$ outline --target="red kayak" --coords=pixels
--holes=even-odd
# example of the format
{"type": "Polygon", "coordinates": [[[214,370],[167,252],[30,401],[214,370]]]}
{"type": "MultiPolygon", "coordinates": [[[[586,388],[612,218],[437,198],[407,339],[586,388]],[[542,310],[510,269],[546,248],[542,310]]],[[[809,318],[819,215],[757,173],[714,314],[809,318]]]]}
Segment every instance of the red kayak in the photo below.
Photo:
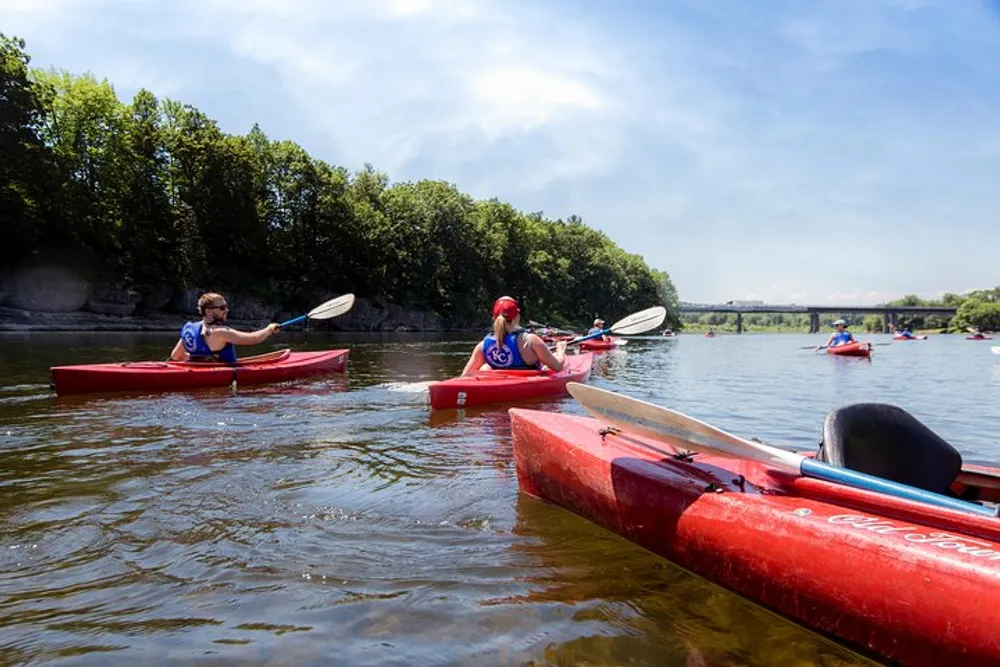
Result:
{"type": "Polygon", "coordinates": [[[433,383],[429,387],[431,409],[444,409],[513,402],[527,399],[566,396],[566,384],[572,381],[579,382],[587,377],[591,369],[593,358],[592,352],[575,355],[568,355],[562,371],[543,370],[486,370],[433,383]]]}
{"type": "Polygon", "coordinates": [[[55,390],[60,395],[101,392],[148,391],[179,391],[210,387],[226,387],[236,381],[239,386],[283,382],[320,374],[345,370],[349,353],[346,349],[309,352],[295,352],[286,349],[240,360],[236,366],[218,362],[161,362],[149,361],[63,366],[50,368],[55,390]]]}
{"type": "Polygon", "coordinates": [[[988,336],[968,336],[967,335],[966,340],[992,340],[993,338],[994,337],[988,336]]]}
{"type": "Polygon", "coordinates": [[[595,351],[604,351],[614,349],[626,345],[628,341],[626,339],[616,338],[612,337],[610,340],[606,341],[595,339],[584,341],[579,344],[579,348],[582,350],[595,351]]]}
{"type": "Polygon", "coordinates": [[[828,354],[841,356],[862,357],[870,357],[872,351],[870,342],[855,342],[827,348],[828,354]]]}
{"type": "Polygon", "coordinates": [[[916,340],[927,340],[927,335],[910,336],[894,335],[892,340],[901,340],[905,341],[916,340]]]}
{"type": "MultiPolygon", "coordinates": [[[[598,419],[514,408],[510,412],[518,481],[523,492],[573,511],[700,576],[798,622],[898,665],[1000,665],[1000,607],[995,603],[1000,589],[1000,520],[779,471],[756,461],[705,455],[682,456],[663,443],[637,435],[608,433],[598,419]]],[[[1000,470],[962,465],[958,456],[956,471],[944,470],[956,494],[994,503],[1000,498],[1000,470]]],[[[895,466],[912,465],[913,455],[884,457],[895,466]]],[[[931,473],[942,468],[933,461],[924,461],[931,473]]]]}

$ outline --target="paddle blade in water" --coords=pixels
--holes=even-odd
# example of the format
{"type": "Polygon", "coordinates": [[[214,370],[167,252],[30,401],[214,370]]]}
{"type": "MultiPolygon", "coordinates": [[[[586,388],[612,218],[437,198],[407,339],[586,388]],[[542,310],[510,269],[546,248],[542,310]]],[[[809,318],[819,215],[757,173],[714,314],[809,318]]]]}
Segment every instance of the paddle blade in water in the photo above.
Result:
{"type": "Polygon", "coordinates": [[[991,346],[991,351],[995,354],[996,354],[1000,355],[1000,346],[993,346],[992,348],[991,346]]]}
{"type": "Polygon", "coordinates": [[[633,314],[613,324],[610,330],[612,333],[622,335],[631,335],[643,333],[650,330],[658,327],[662,324],[666,317],[667,312],[665,307],[661,306],[657,306],[633,314]]]}
{"type": "Polygon", "coordinates": [[[338,316],[347,312],[353,307],[355,299],[355,295],[349,293],[328,301],[316,307],[307,314],[310,319],[323,320],[338,316]]]}

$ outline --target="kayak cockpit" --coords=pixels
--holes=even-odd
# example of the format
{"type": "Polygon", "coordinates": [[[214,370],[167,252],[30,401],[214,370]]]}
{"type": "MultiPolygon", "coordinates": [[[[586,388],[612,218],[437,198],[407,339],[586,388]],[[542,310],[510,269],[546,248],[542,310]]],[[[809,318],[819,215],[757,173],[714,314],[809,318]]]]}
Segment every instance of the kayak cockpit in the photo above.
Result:
{"type": "Polygon", "coordinates": [[[831,410],[825,418],[821,444],[815,458],[830,465],[868,474],[928,491],[965,500],[995,503],[1000,499],[1000,478],[989,468],[963,470],[962,455],[951,445],[904,409],[893,405],[877,403],[859,403],[831,410]]]}

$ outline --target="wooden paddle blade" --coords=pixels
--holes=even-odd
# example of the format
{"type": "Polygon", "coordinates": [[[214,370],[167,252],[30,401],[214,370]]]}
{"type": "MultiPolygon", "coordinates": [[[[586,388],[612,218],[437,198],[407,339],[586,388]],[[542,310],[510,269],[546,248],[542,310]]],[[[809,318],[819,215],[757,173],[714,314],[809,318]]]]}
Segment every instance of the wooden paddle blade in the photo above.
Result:
{"type": "Polygon", "coordinates": [[[610,330],[611,333],[623,335],[631,335],[643,333],[650,330],[658,327],[662,324],[666,317],[667,312],[665,307],[661,306],[657,306],[633,314],[613,324],[610,330]]]}
{"type": "Polygon", "coordinates": [[[307,314],[310,319],[324,320],[341,315],[349,311],[353,307],[355,300],[355,294],[349,293],[328,301],[316,307],[307,314]]]}
{"type": "Polygon", "coordinates": [[[726,457],[755,460],[770,465],[792,470],[798,474],[803,457],[797,454],[739,438],[710,425],[676,411],[626,396],[587,385],[572,382],[567,385],[568,392],[592,415],[623,430],[652,438],[673,446],[726,457]]]}

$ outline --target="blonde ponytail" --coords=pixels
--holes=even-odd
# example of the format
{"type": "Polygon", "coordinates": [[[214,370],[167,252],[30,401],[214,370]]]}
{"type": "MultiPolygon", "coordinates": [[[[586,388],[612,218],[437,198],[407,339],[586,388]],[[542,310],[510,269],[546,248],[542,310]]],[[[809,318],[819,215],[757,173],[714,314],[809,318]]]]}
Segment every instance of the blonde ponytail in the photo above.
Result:
{"type": "Polygon", "coordinates": [[[496,317],[493,322],[493,333],[497,341],[497,346],[502,346],[506,333],[506,320],[502,314],[496,317]]]}

